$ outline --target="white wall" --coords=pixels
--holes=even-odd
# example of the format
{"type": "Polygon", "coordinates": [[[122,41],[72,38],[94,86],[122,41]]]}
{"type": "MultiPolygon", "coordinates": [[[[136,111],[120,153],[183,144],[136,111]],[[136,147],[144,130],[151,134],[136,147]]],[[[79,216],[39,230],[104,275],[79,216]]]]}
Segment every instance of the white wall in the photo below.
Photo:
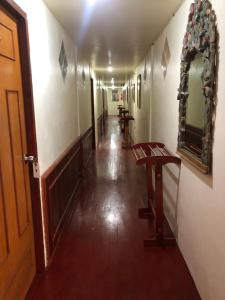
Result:
{"type": "Polygon", "coordinates": [[[92,125],[92,116],[91,97],[91,83],[90,81],[91,77],[89,65],[87,63],[79,61],[79,54],[78,56],[77,77],[78,94],[79,108],[79,115],[80,133],[81,135],[85,133],[92,125]],[[83,75],[83,74],[85,74],[85,81],[83,75]]]}
{"type": "MultiPolygon", "coordinates": [[[[225,107],[224,103],[225,87],[224,81],[225,75],[225,37],[224,33],[225,23],[225,2],[220,0],[211,0],[212,4],[217,16],[218,28],[220,34],[219,47],[219,60],[217,101],[213,156],[213,166],[212,177],[203,175],[183,161],[180,172],[180,178],[178,168],[172,167],[165,170],[165,188],[164,193],[166,200],[165,205],[169,219],[175,229],[177,224],[179,246],[190,270],[203,300],[225,300],[225,195],[225,128],[224,124],[225,116],[225,107]],[[177,196],[178,181],[179,183],[179,195],[177,196]]],[[[179,86],[180,60],[183,38],[185,31],[191,0],[186,0],[153,46],[152,62],[153,74],[152,108],[151,115],[152,139],[164,142],[172,152],[176,153],[178,130],[178,111],[177,90],[179,86]],[[171,60],[164,80],[161,66],[161,60],[164,42],[167,36],[171,53],[171,60]]]]}
{"type": "MultiPolygon", "coordinates": [[[[146,56],[136,69],[133,78],[131,78],[131,82],[135,84],[135,102],[129,97],[128,107],[131,115],[136,119],[129,124],[131,125],[130,130],[131,136],[135,143],[149,141],[150,129],[149,121],[150,115],[150,110],[151,88],[152,83],[151,78],[152,78],[151,59],[151,49],[146,56]],[[141,85],[141,108],[137,108],[137,77],[140,73],[142,80],[141,85]],[[144,76],[145,64],[146,64],[147,76],[145,81],[144,76]]],[[[129,91],[129,95],[131,95],[131,91],[129,91]]]]}
{"type": "Polygon", "coordinates": [[[31,58],[32,75],[33,80],[34,103],[36,123],[38,152],[41,175],[46,170],[79,135],[78,116],[78,106],[76,90],[76,53],[74,43],[67,34],[59,23],[50,12],[41,0],[30,1],[26,0],[16,0],[17,4],[27,13],[29,30],[31,58]],[[62,39],[64,42],[68,63],[68,74],[64,83],[58,61],[62,39]]]}
{"type": "Polygon", "coordinates": [[[96,107],[96,113],[97,119],[103,112],[103,99],[102,88],[98,87],[97,85],[97,81],[95,81],[95,91],[96,107]]]}
{"type": "Polygon", "coordinates": [[[78,53],[77,76],[77,84],[78,88],[77,93],[78,93],[79,111],[79,117],[80,135],[84,134],[92,125],[92,117],[91,94],[91,78],[93,79],[94,89],[94,105],[95,123],[95,127],[96,145],[98,141],[97,122],[99,117],[103,112],[103,92],[104,94],[104,106],[106,111],[108,108],[107,93],[105,89],[102,85],[100,86],[95,73],[90,67],[88,63],[84,61],[79,59],[79,53],[78,53]],[[85,81],[83,81],[83,72],[85,75],[85,81]]]}
{"type": "MultiPolygon", "coordinates": [[[[98,80],[96,75],[94,71],[92,69],[91,71],[91,76],[94,82],[94,104],[95,122],[95,129],[96,145],[98,145],[98,119],[103,113],[103,101],[102,88],[99,84],[99,80],[98,80]]],[[[105,100],[107,103],[107,95],[105,95],[105,100]]]]}

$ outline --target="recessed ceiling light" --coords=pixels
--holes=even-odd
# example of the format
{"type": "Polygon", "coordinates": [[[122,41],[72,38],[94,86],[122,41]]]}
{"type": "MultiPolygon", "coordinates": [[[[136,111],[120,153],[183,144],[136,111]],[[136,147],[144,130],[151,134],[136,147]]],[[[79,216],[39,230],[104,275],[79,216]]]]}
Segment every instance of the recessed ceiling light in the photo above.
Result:
{"type": "Polygon", "coordinates": [[[94,5],[96,1],[97,0],[88,0],[88,4],[90,5],[94,5]]]}
{"type": "Polygon", "coordinates": [[[113,70],[112,66],[110,66],[107,68],[108,72],[112,72],[113,70]]]}

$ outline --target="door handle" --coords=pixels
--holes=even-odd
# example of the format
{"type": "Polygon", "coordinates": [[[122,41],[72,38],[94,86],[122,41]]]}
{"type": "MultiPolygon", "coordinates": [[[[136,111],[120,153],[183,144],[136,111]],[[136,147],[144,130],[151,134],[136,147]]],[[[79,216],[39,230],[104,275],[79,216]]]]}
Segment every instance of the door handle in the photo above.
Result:
{"type": "Polygon", "coordinates": [[[31,155],[25,154],[23,158],[25,163],[36,163],[37,162],[37,158],[36,157],[31,155]]]}
{"type": "Polygon", "coordinates": [[[26,165],[27,163],[32,164],[33,172],[33,177],[35,178],[39,178],[40,176],[39,166],[37,157],[31,155],[25,154],[23,157],[23,159],[26,165]]]}

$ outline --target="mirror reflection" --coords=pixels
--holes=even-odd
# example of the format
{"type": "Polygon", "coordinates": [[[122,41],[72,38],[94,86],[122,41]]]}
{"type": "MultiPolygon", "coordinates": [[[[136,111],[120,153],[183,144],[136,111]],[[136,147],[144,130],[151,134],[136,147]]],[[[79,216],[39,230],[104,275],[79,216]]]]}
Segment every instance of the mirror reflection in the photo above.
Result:
{"type": "Polygon", "coordinates": [[[202,149],[202,145],[203,129],[205,125],[204,118],[204,108],[205,104],[204,101],[204,97],[202,87],[202,76],[204,67],[204,63],[202,58],[201,53],[197,53],[190,65],[189,76],[189,87],[188,85],[189,96],[187,100],[186,115],[185,138],[186,147],[192,152],[199,157],[201,157],[202,149]]]}
{"type": "Polygon", "coordinates": [[[191,64],[189,72],[189,95],[187,103],[186,120],[187,124],[197,128],[202,129],[204,126],[204,97],[202,87],[202,79],[201,79],[204,67],[203,59],[202,58],[201,53],[198,53],[195,57],[191,64]]]}

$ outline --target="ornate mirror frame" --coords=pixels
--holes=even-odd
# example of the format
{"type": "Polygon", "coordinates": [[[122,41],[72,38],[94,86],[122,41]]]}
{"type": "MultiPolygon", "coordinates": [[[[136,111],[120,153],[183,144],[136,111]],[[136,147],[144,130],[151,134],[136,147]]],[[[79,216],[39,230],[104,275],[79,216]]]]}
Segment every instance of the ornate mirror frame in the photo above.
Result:
{"type": "Polygon", "coordinates": [[[212,160],[212,139],[213,119],[215,87],[216,71],[216,61],[217,39],[216,20],[215,13],[212,9],[211,3],[207,0],[195,0],[195,2],[191,4],[186,31],[184,38],[181,61],[180,82],[178,98],[179,102],[179,123],[178,146],[178,153],[185,159],[186,159],[201,171],[208,174],[211,170],[212,160]],[[187,103],[189,95],[189,71],[193,60],[198,53],[201,53],[204,66],[201,78],[203,95],[205,103],[204,112],[204,122],[205,124],[202,131],[202,147],[201,152],[198,156],[187,146],[186,139],[187,132],[186,131],[186,123],[187,103]]]}

